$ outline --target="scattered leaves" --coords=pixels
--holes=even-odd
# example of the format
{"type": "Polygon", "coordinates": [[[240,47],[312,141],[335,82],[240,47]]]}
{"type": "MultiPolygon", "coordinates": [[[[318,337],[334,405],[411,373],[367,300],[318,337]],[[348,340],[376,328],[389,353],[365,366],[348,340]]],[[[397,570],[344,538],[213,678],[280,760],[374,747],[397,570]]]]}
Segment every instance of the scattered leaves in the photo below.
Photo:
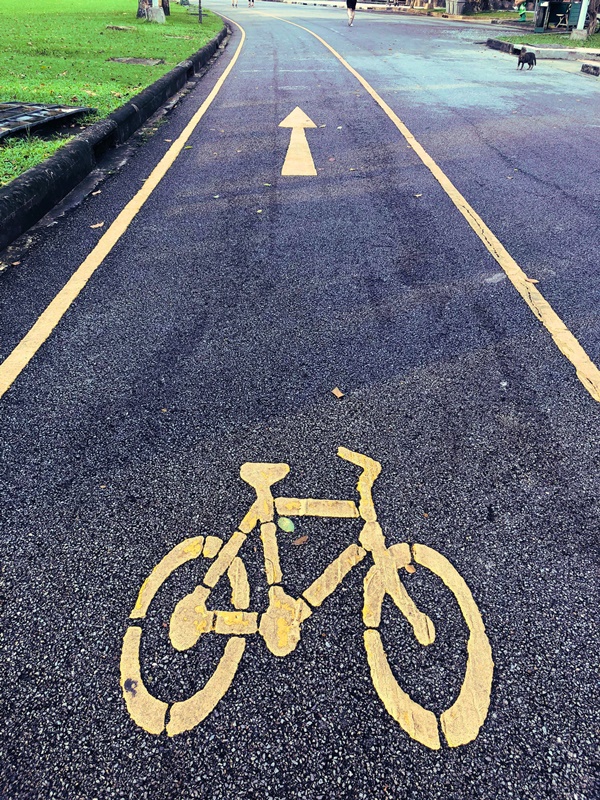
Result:
{"type": "Polygon", "coordinates": [[[295,530],[295,526],[294,522],[290,519],[286,517],[279,517],[277,523],[278,527],[285,532],[291,533],[295,530]]]}

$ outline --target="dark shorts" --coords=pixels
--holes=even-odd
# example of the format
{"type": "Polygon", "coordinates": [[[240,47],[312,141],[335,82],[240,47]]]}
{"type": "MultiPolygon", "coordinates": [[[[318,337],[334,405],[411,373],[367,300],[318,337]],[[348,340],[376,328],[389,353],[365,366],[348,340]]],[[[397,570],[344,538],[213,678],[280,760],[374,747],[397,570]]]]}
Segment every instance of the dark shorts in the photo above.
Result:
{"type": "Polygon", "coordinates": [[[346,4],[348,9],[356,10],[356,4],[357,0],[346,0],[346,4]]]}

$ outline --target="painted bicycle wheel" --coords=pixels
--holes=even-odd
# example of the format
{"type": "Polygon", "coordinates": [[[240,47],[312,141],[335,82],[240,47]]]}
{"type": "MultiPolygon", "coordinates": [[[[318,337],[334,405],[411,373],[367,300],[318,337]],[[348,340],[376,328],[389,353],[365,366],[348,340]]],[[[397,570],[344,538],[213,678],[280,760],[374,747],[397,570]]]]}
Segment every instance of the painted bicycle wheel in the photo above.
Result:
{"type": "MultiPolygon", "coordinates": [[[[124,637],[121,656],[121,686],[128,711],[135,723],[148,732],[157,735],[165,730],[170,737],[193,728],[209,715],[229,688],[242,658],[246,641],[243,634],[256,632],[258,615],[237,609],[247,609],[249,602],[249,587],[245,568],[241,559],[235,556],[227,569],[227,576],[231,589],[231,601],[234,611],[211,611],[206,606],[212,587],[201,584],[177,603],[171,616],[169,626],[169,638],[174,650],[185,651],[194,646],[203,634],[214,633],[227,635],[228,639],[221,658],[204,686],[187,699],[170,704],[154,696],[144,683],[140,658],[142,627],[134,624],[127,629],[124,637]]],[[[214,559],[221,548],[222,540],[213,536],[189,538],[177,545],[162,559],[142,585],[130,617],[133,621],[145,619],[151,604],[162,585],[182,565],[197,558],[214,559]]],[[[209,570],[203,580],[208,580],[209,570]]]]}
{"type": "Polygon", "coordinates": [[[468,629],[467,662],[464,679],[458,696],[454,704],[440,715],[439,723],[449,747],[458,747],[475,739],[485,720],[489,706],[494,667],[491,649],[480,612],[465,581],[451,563],[437,551],[424,545],[402,543],[388,548],[390,563],[374,565],[365,578],[363,618],[368,628],[363,635],[373,683],[387,711],[412,738],[431,749],[440,749],[438,720],[435,714],[414,701],[400,686],[393,674],[378,630],[383,600],[386,594],[391,594],[396,604],[412,625],[418,640],[425,645],[434,641],[435,633],[431,620],[416,608],[398,577],[398,570],[411,565],[411,560],[427,569],[440,578],[456,599],[468,629]]]}

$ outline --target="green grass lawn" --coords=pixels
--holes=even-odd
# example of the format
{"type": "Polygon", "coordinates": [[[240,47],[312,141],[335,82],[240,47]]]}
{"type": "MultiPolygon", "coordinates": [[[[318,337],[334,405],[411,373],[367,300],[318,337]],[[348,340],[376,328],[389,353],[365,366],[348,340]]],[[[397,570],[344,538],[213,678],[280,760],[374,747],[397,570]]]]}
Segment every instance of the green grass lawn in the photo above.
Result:
{"type": "Polygon", "coordinates": [[[554,46],[559,45],[567,49],[582,48],[593,48],[600,49],[600,33],[594,35],[584,40],[571,40],[568,34],[536,34],[532,35],[531,32],[513,36],[505,36],[499,37],[502,41],[506,41],[515,44],[528,44],[533,47],[537,47],[554,46]]]}
{"type": "MultiPolygon", "coordinates": [[[[473,16],[479,18],[486,18],[506,20],[520,20],[520,15],[518,11],[498,10],[497,11],[479,12],[473,16]]],[[[526,21],[528,22],[533,21],[534,13],[533,11],[526,11],[526,21]]]]}
{"type": "MultiPolygon", "coordinates": [[[[91,106],[97,109],[90,122],[103,117],[200,48],[220,30],[223,23],[217,16],[206,11],[202,26],[188,9],[171,1],[171,15],[164,26],[136,19],[137,0],[0,0],[0,29],[4,38],[0,54],[0,101],[14,100],[91,106]],[[164,63],[156,66],[134,65],[111,61],[114,57],[128,57],[162,59],[164,63]],[[108,26],[126,27],[116,31],[108,26]]],[[[56,150],[66,139],[42,139],[32,135],[29,139],[5,138],[0,145],[0,186],[6,183],[56,150]]]]}

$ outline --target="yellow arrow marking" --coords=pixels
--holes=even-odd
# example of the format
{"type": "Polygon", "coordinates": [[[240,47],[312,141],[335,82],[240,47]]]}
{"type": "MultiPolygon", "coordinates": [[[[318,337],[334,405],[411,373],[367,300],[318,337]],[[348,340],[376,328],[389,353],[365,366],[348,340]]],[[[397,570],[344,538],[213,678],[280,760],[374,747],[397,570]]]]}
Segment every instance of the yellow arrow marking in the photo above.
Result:
{"type": "Polygon", "coordinates": [[[559,350],[573,365],[579,380],[594,400],[600,402],[600,369],[595,365],[577,339],[494,234],[396,114],[367,81],[327,42],[311,30],[289,20],[263,12],[262,15],[284,22],[305,31],[319,41],[358,81],[393,123],[422,162],[427,167],[494,259],[504,271],[514,287],[533,313],[548,331],[559,350]]]}
{"type": "Polygon", "coordinates": [[[292,128],[290,142],[281,174],[293,176],[313,176],[317,175],[305,132],[305,128],[317,128],[316,124],[297,106],[278,126],[292,128]]]}

